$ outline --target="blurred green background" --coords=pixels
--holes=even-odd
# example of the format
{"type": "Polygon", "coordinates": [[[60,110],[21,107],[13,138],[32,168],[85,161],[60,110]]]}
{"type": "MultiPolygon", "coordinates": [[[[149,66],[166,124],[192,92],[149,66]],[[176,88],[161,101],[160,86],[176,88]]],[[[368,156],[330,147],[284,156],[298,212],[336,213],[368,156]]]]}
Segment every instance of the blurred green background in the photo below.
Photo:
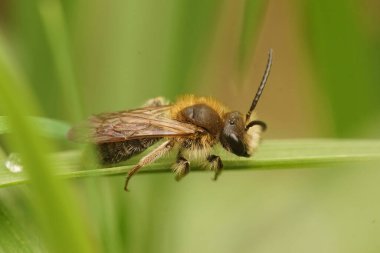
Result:
{"type": "MultiPolygon", "coordinates": [[[[8,93],[0,94],[2,112],[10,112],[4,96],[27,112],[65,121],[73,124],[91,114],[137,107],[150,97],[163,96],[173,100],[179,95],[189,93],[215,97],[233,109],[245,112],[249,106],[263,73],[269,48],[274,49],[274,62],[269,82],[257,110],[260,118],[269,124],[265,139],[318,138],[357,138],[374,139],[380,137],[380,6],[377,0],[308,0],[274,1],[252,0],[225,1],[175,0],[160,1],[138,0],[118,1],[0,0],[0,51],[5,52],[1,60],[3,70],[0,75],[4,87],[9,84],[7,77],[8,69],[16,69],[12,75],[16,80],[8,93]]],[[[131,184],[132,193],[126,194],[122,189],[124,177],[95,178],[68,182],[54,182],[50,185],[16,186],[0,190],[0,252],[56,252],[59,247],[90,252],[355,252],[379,252],[380,248],[380,172],[377,167],[365,164],[342,169],[245,171],[225,172],[217,183],[212,183],[208,173],[193,173],[177,184],[171,174],[135,176],[131,184]],[[48,230],[61,218],[43,218],[62,210],[62,230],[48,230]],[[56,192],[63,204],[52,207],[48,204],[56,192]]],[[[40,148],[37,144],[36,151],[54,151],[78,148],[63,139],[40,148]]],[[[29,167],[30,175],[38,175],[38,168],[29,167]]],[[[22,142],[13,141],[17,151],[22,142]]],[[[13,149],[7,146],[1,156],[13,149]]]]}

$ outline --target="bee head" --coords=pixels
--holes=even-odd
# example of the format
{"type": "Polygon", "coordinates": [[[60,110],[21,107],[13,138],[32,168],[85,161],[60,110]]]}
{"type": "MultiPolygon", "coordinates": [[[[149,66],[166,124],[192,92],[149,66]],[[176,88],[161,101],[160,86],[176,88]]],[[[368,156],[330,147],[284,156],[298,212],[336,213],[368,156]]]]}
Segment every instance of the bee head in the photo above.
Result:
{"type": "Polygon", "coordinates": [[[243,116],[240,112],[234,111],[225,114],[224,119],[224,123],[223,130],[220,136],[220,141],[223,147],[228,151],[233,153],[238,156],[250,157],[250,155],[248,152],[248,146],[246,142],[246,138],[245,123],[243,116]]]}
{"type": "Polygon", "coordinates": [[[270,50],[267,65],[260,85],[253,100],[250,108],[244,119],[243,115],[239,112],[235,111],[224,114],[224,123],[223,130],[220,136],[220,141],[224,148],[229,151],[235,154],[235,155],[247,157],[251,156],[254,146],[252,134],[253,131],[249,131],[250,128],[258,124],[261,128],[260,132],[261,131],[266,129],[266,125],[264,122],[257,120],[251,120],[251,115],[255,108],[260,98],[263,91],[269,75],[272,62],[272,50],[270,50]]]}

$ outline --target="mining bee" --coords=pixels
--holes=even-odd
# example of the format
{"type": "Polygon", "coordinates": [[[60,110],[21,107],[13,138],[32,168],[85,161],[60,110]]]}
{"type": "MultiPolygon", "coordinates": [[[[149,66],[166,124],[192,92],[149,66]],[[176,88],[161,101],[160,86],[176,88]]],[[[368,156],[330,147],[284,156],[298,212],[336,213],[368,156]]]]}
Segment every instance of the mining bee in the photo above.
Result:
{"type": "Polygon", "coordinates": [[[272,62],[272,50],[270,50],[267,65],[262,80],[249,110],[245,116],[237,111],[230,111],[223,105],[212,98],[189,95],[181,97],[171,105],[161,98],[151,99],[141,108],[111,113],[105,113],[92,116],[85,122],[69,130],[69,139],[82,142],[90,142],[96,144],[101,162],[105,165],[115,164],[128,159],[133,156],[142,152],[157,142],[163,142],[142,158],[127,174],[124,188],[127,192],[129,179],[143,167],[153,162],[174,149],[178,151],[176,161],[172,168],[178,181],[190,172],[190,160],[198,159],[205,162],[214,173],[214,181],[218,178],[224,165],[220,157],[211,153],[212,148],[219,143],[228,151],[238,156],[250,157],[258,147],[262,133],[266,128],[266,124],[262,121],[254,119],[252,114],[261,96],[268,78],[272,62]]]}

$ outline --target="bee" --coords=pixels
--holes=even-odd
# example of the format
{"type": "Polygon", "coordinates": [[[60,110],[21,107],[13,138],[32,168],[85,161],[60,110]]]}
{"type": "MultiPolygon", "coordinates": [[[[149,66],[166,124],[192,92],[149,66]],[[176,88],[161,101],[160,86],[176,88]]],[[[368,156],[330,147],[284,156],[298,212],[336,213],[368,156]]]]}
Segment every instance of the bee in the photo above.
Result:
{"type": "Polygon", "coordinates": [[[190,172],[190,161],[197,159],[203,161],[214,173],[214,181],[219,177],[223,167],[223,163],[220,157],[212,153],[212,149],[216,144],[220,143],[224,149],[238,156],[250,157],[258,147],[262,132],[266,130],[266,125],[263,121],[255,119],[252,114],[262,94],[269,75],[272,63],[272,50],[270,50],[267,65],[261,82],[250,107],[245,116],[237,111],[231,111],[213,98],[205,97],[197,97],[193,95],[187,95],[180,98],[173,104],[168,103],[162,98],[151,99],[141,108],[91,116],[87,121],[70,129],[68,136],[73,141],[96,143],[100,159],[103,165],[115,164],[127,160],[133,156],[141,153],[157,142],[162,142],[149,153],[141,158],[137,164],[129,170],[125,182],[124,190],[128,192],[128,185],[130,178],[143,167],[153,162],[173,150],[177,150],[176,161],[172,167],[176,180],[180,180],[190,172]]]}

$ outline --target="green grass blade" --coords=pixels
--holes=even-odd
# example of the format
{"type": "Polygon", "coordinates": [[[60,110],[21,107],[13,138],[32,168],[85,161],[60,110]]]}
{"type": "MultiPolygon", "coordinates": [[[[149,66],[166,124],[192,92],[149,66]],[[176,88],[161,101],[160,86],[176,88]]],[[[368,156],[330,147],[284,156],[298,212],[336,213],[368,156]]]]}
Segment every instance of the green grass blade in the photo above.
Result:
{"type": "MultiPolygon", "coordinates": [[[[241,158],[226,154],[222,158],[226,171],[245,170],[293,169],[322,168],[329,168],[333,166],[341,164],[356,163],[374,161],[380,161],[380,141],[360,140],[311,140],[269,140],[263,143],[255,156],[251,158],[241,158]]],[[[64,178],[80,178],[119,175],[124,175],[133,165],[120,166],[105,169],[101,168],[86,170],[79,170],[79,163],[73,164],[73,161],[79,161],[79,153],[71,153],[58,155],[63,172],[59,175],[64,178]]],[[[28,180],[22,173],[17,174],[9,172],[2,166],[0,169],[0,187],[4,187],[17,184],[24,183],[28,180]]],[[[167,161],[159,162],[142,169],[141,173],[167,173],[171,172],[172,159],[167,161]]],[[[194,167],[191,171],[206,171],[199,167],[194,167]]]]}
{"type": "Polygon", "coordinates": [[[376,49],[371,47],[368,36],[363,28],[360,12],[356,11],[362,7],[361,1],[350,1],[340,0],[336,1],[320,0],[300,1],[305,8],[303,24],[312,54],[312,59],[317,71],[318,85],[327,96],[332,121],[336,136],[342,137],[359,136],[374,136],[367,133],[368,124],[378,117],[378,109],[380,105],[378,95],[380,91],[379,81],[372,66],[375,58],[377,57],[375,53],[376,49]]]}
{"type": "Polygon", "coordinates": [[[53,57],[56,67],[61,86],[61,90],[63,95],[67,116],[73,120],[80,120],[82,113],[82,105],[81,105],[78,93],[76,79],[74,72],[68,33],[62,7],[60,1],[56,0],[51,1],[49,0],[38,0],[36,2],[42,19],[42,23],[44,27],[53,57]]]}
{"type": "Polygon", "coordinates": [[[30,253],[35,252],[35,248],[33,247],[29,237],[22,229],[18,224],[16,220],[12,217],[4,204],[0,202],[0,236],[1,240],[0,247],[0,252],[17,252],[30,253]]]}
{"type": "Polygon", "coordinates": [[[248,61],[252,55],[257,34],[258,34],[259,25],[265,12],[265,8],[268,1],[260,0],[246,0],[244,6],[244,13],[242,25],[242,31],[240,37],[240,44],[238,54],[238,59],[237,66],[240,72],[244,74],[248,61]]]}
{"type": "Polygon", "coordinates": [[[184,92],[185,87],[189,90],[194,90],[194,79],[193,75],[199,75],[199,71],[203,68],[206,57],[210,48],[219,16],[222,8],[225,1],[212,0],[210,1],[193,0],[191,1],[177,1],[177,14],[175,22],[176,26],[171,38],[172,46],[170,54],[170,59],[168,71],[168,77],[166,81],[169,87],[177,87],[182,86],[182,89],[171,89],[172,93],[169,97],[173,98],[184,92]]]}
{"type": "Polygon", "coordinates": [[[37,127],[24,115],[35,115],[38,111],[30,93],[26,93],[26,86],[21,86],[22,82],[20,75],[10,66],[9,61],[6,57],[4,47],[0,39],[0,109],[4,114],[9,116],[9,126],[13,131],[10,140],[12,145],[20,154],[31,183],[31,189],[34,194],[32,200],[41,222],[46,231],[45,235],[53,252],[94,252],[93,245],[88,239],[86,230],[72,194],[63,182],[55,176],[53,163],[47,156],[52,147],[37,134],[39,132],[37,127]]]}
{"type": "MultiPolygon", "coordinates": [[[[67,133],[70,127],[67,123],[57,120],[47,118],[39,117],[30,117],[31,122],[38,128],[41,134],[46,137],[61,139],[66,139],[67,137],[67,133]]],[[[9,126],[9,120],[7,116],[0,116],[0,135],[3,134],[12,133],[11,129],[12,130],[9,126]]]]}

